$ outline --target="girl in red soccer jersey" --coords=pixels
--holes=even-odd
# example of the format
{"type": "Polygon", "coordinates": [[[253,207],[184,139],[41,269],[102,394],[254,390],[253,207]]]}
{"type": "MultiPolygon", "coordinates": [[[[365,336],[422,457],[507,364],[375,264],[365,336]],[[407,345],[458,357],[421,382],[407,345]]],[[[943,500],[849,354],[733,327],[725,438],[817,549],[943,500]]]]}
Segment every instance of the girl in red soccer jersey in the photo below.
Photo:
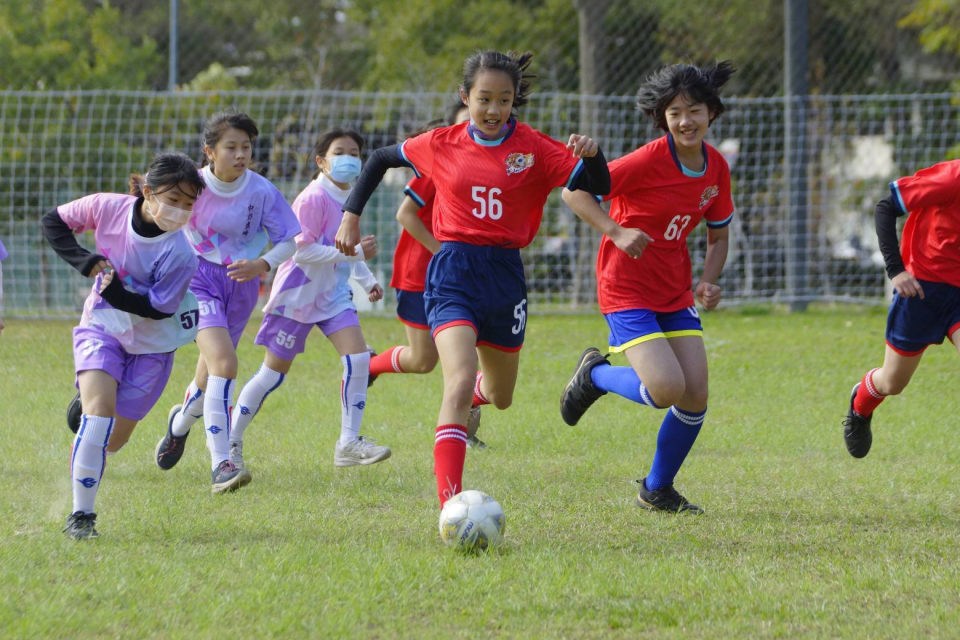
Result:
{"type": "Polygon", "coordinates": [[[612,367],[595,347],[585,350],[561,398],[561,415],[572,426],[598,398],[610,391],[653,408],[669,408],[661,426],[651,470],[641,483],[637,504],[650,510],[703,512],[673,489],[673,480],[699,433],[706,412],[708,369],[699,316],[694,304],[694,296],[705,309],[715,309],[722,296],[717,282],[727,256],[728,226],[733,216],[729,169],[721,154],[703,141],[711,123],[725,111],[718,92],[734,71],[728,61],[707,69],[682,64],[664,67],[647,79],[639,92],[639,106],[666,135],[611,163],[611,189],[606,199],[612,201],[609,217],[589,194],[564,190],[563,198],[578,216],[603,233],[597,264],[599,304],[610,328],[609,352],[625,354],[630,367],[612,367]],[[707,220],[708,240],[703,275],[691,293],[691,263],[685,239],[703,218],[707,220]]]}
{"type": "MultiPolygon", "coordinates": [[[[433,210],[436,190],[431,179],[425,176],[412,178],[403,191],[406,195],[397,212],[397,219],[404,228],[395,251],[391,284],[397,291],[397,316],[405,326],[409,346],[393,346],[370,360],[370,377],[390,373],[411,373],[424,374],[433,371],[440,358],[428,326],[423,297],[428,263],[433,254],[440,250],[440,243],[433,234],[433,210]]],[[[480,406],[475,398],[467,424],[468,436],[468,447],[486,448],[485,444],[477,438],[476,433],[480,420],[480,406]]],[[[459,101],[450,107],[446,126],[458,124],[469,120],[468,106],[459,101]]],[[[478,380],[482,379],[482,374],[478,374],[478,380]]]]}
{"type": "Polygon", "coordinates": [[[483,50],[466,59],[460,97],[469,108],[470,122],[436,129],[402,143],[377,150],[369,159],[355,189],[344,206],[345,214],[336,238],[337,248],[351,256],[360,238],[359,215],[388,167],[410,166],[418,177],[432,177],[436,191],[434,232],[442,247],[430,261],[424,295],[428,323],[436,343],[444,376],[444,393],[436,432],[435,471],[440,505],[460,491],[467,436],[465,424],[475,396],[505,410],[512,403],[527,315],[526,287],[519,249],[529,244],[538,230],[547,196],[558,185],[604,195],[609,187],[609,171],[595,141],[573,133],[565,145],[517,121],[515,110],[527,103],[530,76],[525,73],[532,54],[515,55],[483,50]],[[476,385],[478,361],[484,376],[476,385]]]}
{"type": "Polygon", "coordinates": [[[883,366],[867,372],[859,383],[854,386],[847,417],[843,423],[845,444],[852,457],[863,458],[868,454],[872,443],[871,421],[874,410],[887,396],[900,394],[907,386],[920,363],[923,352],[931,344],[942,344],[946,336],[960,352],[960,200],[960,159],[938,164],[891,183],[891,195],[878,203],[875,212],[875,225],[887,272],[896,290],[887,319],[886,344],[883,366]],[[896,218],[908,214],[903,231],[902,248],[897,243],[896,218]]]}

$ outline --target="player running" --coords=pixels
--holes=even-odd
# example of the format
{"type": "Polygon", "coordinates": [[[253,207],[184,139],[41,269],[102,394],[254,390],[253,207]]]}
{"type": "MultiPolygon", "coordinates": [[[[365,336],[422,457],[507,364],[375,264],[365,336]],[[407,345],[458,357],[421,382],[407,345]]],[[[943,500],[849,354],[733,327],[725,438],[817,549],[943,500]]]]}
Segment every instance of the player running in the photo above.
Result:
{"type": "Polygon", "coordinates": [[[193,217],[187,227],[201,262],[189,287],[200,303],[199,330],[196,341],[200,351],[195,377],[187,390],[183,404],[175,406],[169,411],[166,434],[156,447],[156,464],[164,470],[173,468],[181,458],[192,425],[202,416],[212,465],[212,493],[234,491],[251,481],[249,471],[234,466],[229,453],[230,417],[238,365],[236,347],[258,298],[260,274],[272,270],[296,252],[294,237],[301,231],[296,217],[281,193],[269,180],[250,170],[254,141],[259,134],[256,124],[248,115],[237,112],[222,112],[210,117],[203,130],[205,159],[209,164],[202,169],[202,176],[208,187],[196,204],[193,217]],[[260,257],[269,238],[274,248],[260,257]]]}
{"type": "Polygon", "coordinates": [[[613,367],[597,348],[585,349],[561,398],[561,414],[566,423],[574,426],[595,401],[610,391],[650,408],[668,408],[660,429],[651,470],[640,483],[637,505],[651,510],[703,513],[673,488],[674,479],[698,435],[705,418],[708,395],[708,370],[699,315],[694,305],[694,296],[706,310],[715,309],[721,299],[721,288],[716,284],[727,257],[729,228],[733,213],[728,165],[718,151],[704,142],[710,124],[725,111],[718,92],[734,71],[728,61],[703,70],[685,63],[664,67],[650,77],[639,91],[639,106],[666,135],[611,163],[610,216],[585,192],[563,191],[564,200],[578,216],[603,234],[597,261],[599,306],[609,326],[609,352],[625,354],[629,367],[613,367]],[[707,248],[702,277],[691,293],[691,264],[686,239],[703,218],[707,225],[707,248]]]}
{"type": "Polygon", "coordinates": [[[427,320],[437,347],[444,375],[444,393],[435,437],[435,472],[440,505],[460,491],[467,439],[466,423],[474,399],[506,410],[512,403],[528,310],[524,273],[519,250],[530,243],[539,229],[544,204],[551,190],[561,185],[604,195],[609,189],[609,171],[595,141],[574,133],[564,145],[518,121],[515,111],[527,103],[531,75],[526,73],[532,54],[517,55],[483,50],[466,59],[460,98],[469,107],[470,122],[433,130],[399,144],[377,150],[370,157],[354,191],[345,204],[343,220],[336,237],[337,249],[352,256],[361,237],[359,226],[360,214],[388,168],[410,166],[418,177],[431,177],[436,190],[434,233],[442,246],[429,263],[424,295],[427,320]],[[477,377],[478,359],[483,378],[477,377]]]}
{"type": "Polygon", "coordinates": [[[64,532],[77,539],[96,537],[94,504],[105,466],[106,454],[118,451],[127,441],[138,422],[148,414],[160,396],[170,376],[175,350],[196,337],[199,310],[196,297],[187,290],[199,263],[187,238],[181,231],[205,185],[194,162],[181,154],[162,154],[153,161],[146,176],[131,175],[131,195],[97,193],[57,207],[43,216],[43,233],[58,255],[85,276],[95,279],[73,338],[76,381],[82,402],[80,425],[72,446],[70,467],[73,491],[73,509],[64,532]],[[94,230],[97,254],[80,247],[74,234],[94,230]]]}
{"type": "Polygon", "coordinates": [[[954,160],[923,169],[912,176],[898,179],[890,184],[891,195],[880,201],[875,210],[875,226],[887,271],[895,290],[887,319],[885,355],[882,367],[869,370],[853,388],[847,416],[843,423],[845,445],[854,458],[863,458],[869,453],[872,443],[871,421],[874,411],[887,396],[900,394],[907,386],[920,363],[923,352],[931,345],[940,344],[948,337],[960,352],[960,206],[960,160],[954,160]],[[902,249],[897,237],[897,217],[908,215],[902,234],[902,249]]]}
{"type": "MultiPolygon", "coordinates": [[[[371,376],[393,373],[425,374],[432,372],[440,359],[428,325],[423,296],[428,265],[432,256],[440,250],[440,243],[433,234],[433,213],[436,191],[431,178],[414,176],[403,190],[406,195],[397,212],[397,219],[403,227],[394,255],[391,285],[396,289],[398,318],[405,326],[409,345],[393,346],[370,360],[371,376]]],[[[485,449],[487,445],[476,437],[480,421],[480,406],[476,397],[467,422],[468,447],[485,449]]],[[[458,100],[450,109],[445,124],[449,126],[469,121],[468,106],[458,100]]],[[[440,125],[429,125],[424,129],[410,137],[416,136],[440,125]]]]}
{"type": "Polygon", "coordinates": [[[366,403],[370,355],[361,330],[349,280],[354,266],[363,266],[361,277],[371,302],[382,298],[383,290],[362,262],[377,255],[377,245],[373,236],[362,238],[354,256],[346,257],[332,245],[343,214],[342,205],[361,169],[360,156],[364,142],[357,131],[336,128],[322,134],[314,149],[318,170],[313,180],[294,201],[293,207],[303,231],[296,237],[297,252],[278,269],[255,343],[266,347],[265,361],[243,388],[234,407],[230,440],[230,458],[238,468],[245,468],[243,457],[243,439],[245,431],[269,395],[282,384],[296,356],[304,351],[307,336],[315,325],[327,337],[340,356],[343,371],[339,393],[342,412],[340,437],[335,445],[334,464],[339,467],[374,464],[390,457],[391,450],[359,434],[366,403]]]}

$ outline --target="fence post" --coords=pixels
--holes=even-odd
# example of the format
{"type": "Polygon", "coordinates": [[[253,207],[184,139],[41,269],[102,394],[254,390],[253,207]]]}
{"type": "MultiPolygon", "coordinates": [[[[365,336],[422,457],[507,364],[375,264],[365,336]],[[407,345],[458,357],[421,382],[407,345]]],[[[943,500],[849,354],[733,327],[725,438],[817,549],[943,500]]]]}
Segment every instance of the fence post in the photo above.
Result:
{"type": "Polygon", "coordinates": [[[178,83],[178,14],[179,0],[170,0],[169,7],[169,24],[168,77],[168,90],[172,92],[175,90],[178,83]]]}
{"type": "Polygon", "coordinates": [[[806,311],[809,299],[807,289],[807,239],[808,229],[806,141],[807,125],[806,109],[808,98],[807,74],[808,66],[808,0],[784,0],[785,32],[785,143],[784,147],[785,157],[784,173],[789,195],[787,216],[786,261],[787,294],[791,301],[790,306],[792,311],[806,311]]]}

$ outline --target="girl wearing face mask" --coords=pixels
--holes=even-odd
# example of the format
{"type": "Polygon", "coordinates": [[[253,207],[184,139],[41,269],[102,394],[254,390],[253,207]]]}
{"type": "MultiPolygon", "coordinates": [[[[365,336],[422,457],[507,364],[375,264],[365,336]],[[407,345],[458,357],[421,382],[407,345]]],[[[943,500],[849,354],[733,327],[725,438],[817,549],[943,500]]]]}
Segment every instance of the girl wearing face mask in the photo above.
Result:
{"type": "Polygon", "coordinates": [[[370,354],[361,330],[348,279],[358,277],[357,266],[364,268],[360,280],[371,301],[379,300],[384,293],[362,261],[376,256],[377,246],[373,235],[362,238],[353,257],[345,257],[332,245],[342,217],[342,203],[351,192],[351,183],[360,173],[363,139],[356,131],[340,128],[324,132],[315,148],[315,160],[318,168],[313,180],[294,201],[293,207],[303,230],[296,238],[297,252],[279,267],[269,300],[264,308],[265,316],[255,342],[266,347],[264,363],[242,389],[233,411],[230,458],[239,466],[244,466],[242,455],[244,433],[268,396],[282,384],[296,356],[304,351],[306,338],[314,326],[320,329],[337,351],[343,365],[342,383],[338,391],[342,410],[340,436],[334,447],[334,463],[337,467],[374,464],[390,457],[391,449],[359,435],[366,402],[370,354]]]}
{"type": "Polygon", "coordinates": [[[171,371],[175,349],[195,339],[199,317],[198,301],[187,289],[199,263],[185,234],[180,233],[205,186],[194,162],[181,154],[162,154],[153,161],[146,176],[131,176],[131,195],[99,193],[57,207],[42,217],[44,235],[61,258],[94,282],[78,325],[73,332],[76,383],[83,406],[78,432],[72,447],[70,468],[73,491],[73,509],[64,532],[77,539],[96,537],[94,503],[103,473],[106,455],[122,448],[138,422],[147,415],[163,391],[171,371]],[[96,254],[79,246],[74,234],[94,230],[96,254]]]}
{"type": "Polygon", "coordinates": [[[211,460],[212,493],[219,493],[236,490],[251,481],[250,474],[230,461],[230,408],[233,404],[238,364],[236,347],[258,299],[260,274],[273,269],[292,255],[297,248],[293,238],[301,231],[295,215],[282,194],[269,180],[248,169],[252,160],[253,144],[259,133],[256,123],[244,113],[223,112],[210,117],[203,129],[205,165],[202,174],[208,188],[196,204],[195,214],[187,228],[201,261],[190,288],[198,298],[201,312],[197,339],[200,355],[194,380],[187,390],[183,404],[174,406],[168,414],[167,432],[156,448],[156,464],[163,469],[171,469],[181,458],[191,427],[202,416],[211,460]],[[274,248],[260,256],[269,239],[274,248]]]}

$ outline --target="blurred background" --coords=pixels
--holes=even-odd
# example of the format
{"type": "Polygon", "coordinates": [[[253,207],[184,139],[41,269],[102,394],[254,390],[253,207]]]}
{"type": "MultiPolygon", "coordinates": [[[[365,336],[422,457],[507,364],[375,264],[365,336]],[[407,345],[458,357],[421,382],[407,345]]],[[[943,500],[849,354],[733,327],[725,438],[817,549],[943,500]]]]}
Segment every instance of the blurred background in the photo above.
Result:
{"type": "MultiPolygon", "coordinates": [[[[944,159],[960,157],[960,3],[937,0],[489,0],[480,3],[461,0],[0,0],[0,235],[11,255],[5,263],[5,314],[46,317],[74,316],[88,285],[44,245],[38,219],[51,207],[96,191],[124,191],[129,172],[143,170],[157,151],[178,150],[200,159],[202,121],[214,111],[233,106],[251,114],[260,124],[257,165],[292,200],[313,173],[311,146],[326,127],[352,124],[367,138],[367,151],[396,141],[423,123],[441,116],[454,98],[464,58],[479,47],[534,51],[535,95],[520,117],[557,138],[578,130],[596,136],[611,160],[661,135],[635,109],[633,95],[646,76],[664,64],[732,59],[738,71],[725,91],[727,113],[713,124],[710,140],[731,163],[736,214],[731,251],[721,283],[729,302],[785,302],[798,309],[817,299],[883,303],[885,280],[871,215],[891,180],[944,159]]],[[[588,310],[595,307],[594,259],[598,240],[554,195],[548,206],[540,235],[525,252],[533,310],[588,310]]],[[[364,219],[377,233],[382,251],[370,264],[385,285],[389,281],[392,252],[399,230],[394,218],[406,177],[401,171],[382,186],[364,219]]],[[[701,229],[689,241],[695,265],[702,263],[705,237],[701,229]]],[[[393,310],[390,296],[379,308],[393,310]]]]}

